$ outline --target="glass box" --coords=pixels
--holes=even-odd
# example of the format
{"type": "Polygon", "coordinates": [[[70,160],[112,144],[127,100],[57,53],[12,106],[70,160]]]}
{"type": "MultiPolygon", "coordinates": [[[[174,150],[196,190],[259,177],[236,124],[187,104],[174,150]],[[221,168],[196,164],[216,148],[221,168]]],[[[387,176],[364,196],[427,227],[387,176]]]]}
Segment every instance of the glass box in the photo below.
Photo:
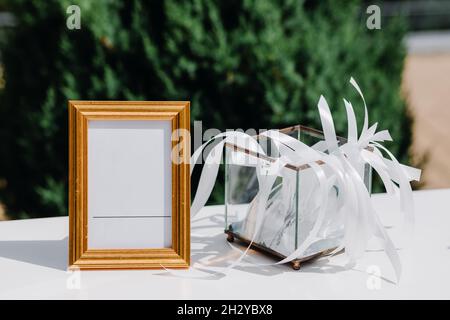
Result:
{"type": "MultiPolygon", "coordinates": [[[[266,206],[266,210],[262,226],[252,244],[253,248],[258,249],[280,258],[284,258],[298,248],[308,235],[316,220],[321,199],[318,189],[319,183],[312,169],[308,166],[296,166],[292,163],[282,168],[273,186],[266,206]]],[[[257,157],[272,162],[278,155],[273,143],[268,137],[256,136],[257,141],[262,145],[265,155],[256,153],[239,147],[232,143],[225,144],[225,232],[228,236],[228,241],[240,240],[248,244],[253,235],[255,224],[256,207],[258,192],[258,184],[255,166],[250,163],[257,157]]],[[[343,236],[343,221],[342,212],[337,211],[339,199],[339,188],[335,185],[330,189],[326,213],[326,218],[319,232],[319,239],[310,245],[303,255],[292,261],[293,269],[299,269],[301,262],[330,252],[336,248],[343,236]]],[[[299,125],[279,131],[299,140],[315,149],[325,152],[323,132],[299,125]]],[[[369,191],[371,187],[371,166],[362,163],[357,169],[369,191]]],[[[319,163],[327,175],[331,175],[330,170],[325,163],[319,163]]],[[[347,140],[338,136],[339,145],[344,144],[347,140]]]]}

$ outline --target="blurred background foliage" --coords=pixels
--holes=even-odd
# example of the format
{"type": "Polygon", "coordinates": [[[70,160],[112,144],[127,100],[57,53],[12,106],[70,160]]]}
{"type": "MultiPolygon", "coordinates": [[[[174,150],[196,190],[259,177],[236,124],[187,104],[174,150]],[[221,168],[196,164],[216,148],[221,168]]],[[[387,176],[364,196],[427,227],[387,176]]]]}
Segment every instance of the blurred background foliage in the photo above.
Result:
{"type": "MultiPolygon", "coordinates": [[[[67,214],[68,133],[67,100],[191,100],[192,120],[203,120],[203,129],[216,128],[220,129],[279,128],[300,123],[320,129],[319,115],[316,106],[320,94],[325,94],[333,113],[338,134],[346,135],[346,118],[342,98],[351,99],[362,121],[362,102],[347,81],[353,75],[363,90],[370,109],[370,122],[380,122],[380,129],[389,129],[395,142],[388,146],[401,162],[408,163],[408,150],[411,140],[411,123],[399,91],[405,51],[402,41],[406,28],[402,20],[392,18],[378,30],[367,30],[365,8],[359,1],[255,0],[122,1],[104,0],[0,0],[0,8],[14,14],[15,27],[3,28],[0,35],[0,48],[4,80],[4,85],[0,92],[0,200],[6,204],[9,216],[13,218],[38,217],[67,214]],[[68,30],[66,26],[66,8],[73,3],[81,7],[81,30],[68,30]]],[[[224,199],[220,183],[214,192],[213,203],[224,199]]]]}

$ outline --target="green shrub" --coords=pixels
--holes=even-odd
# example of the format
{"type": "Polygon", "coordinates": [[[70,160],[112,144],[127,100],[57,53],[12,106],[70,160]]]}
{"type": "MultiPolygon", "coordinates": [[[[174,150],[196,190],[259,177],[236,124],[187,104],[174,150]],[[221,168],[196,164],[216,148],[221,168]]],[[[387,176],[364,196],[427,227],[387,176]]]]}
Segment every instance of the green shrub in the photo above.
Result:
{"type": "MultiPolygon", "coordinates": [[[[370,109],[371,122],[379,121],[381,129],[389,129],[395,141],[391,148],[402,161],[406,161],[410,137],[410,122],[405,113],[405,105],[399,94],[401,76],[405,52],[402,43],[404,28],[400,22],[394,20],[380,30],[367,30],[364,12],[357,1],[242,0],[214,1],[210,0],[166,1],[10,0],[1,6],[14,14],[17,21],[16,27],[2,30],[0,50],[4,67],[6,84],[0,95],[0,177],[6,178],[7,186],[0,191],[1,200],[5,202],[12,217],[67,215],[67,175],[68,167],[67,99],[162,100],[191,100],[192,120],[203,120],[203,128],[276,128],[299,123],[320,128],[316,104],[321,93],[326,96],[335,117],[338,133],[346,135],[346,117],[341,97],[351,99],[362,117],[362,103],[348,82],[351,75],[355,77],[365,93],[370,109]],[[81,7],[81,30],[67,30],[66,25],[66,7],[75,3],[81,7]]],[[[216,201],[220,201],[222,188],[219,184],[215,194],[216,201]]]]}

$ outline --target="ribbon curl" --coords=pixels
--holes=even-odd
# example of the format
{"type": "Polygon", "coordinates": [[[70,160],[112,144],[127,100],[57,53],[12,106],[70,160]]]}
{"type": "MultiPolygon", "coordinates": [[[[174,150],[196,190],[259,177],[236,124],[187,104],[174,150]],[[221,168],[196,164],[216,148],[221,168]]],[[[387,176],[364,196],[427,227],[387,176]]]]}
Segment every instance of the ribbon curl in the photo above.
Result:
{"type": "MultiPolygon", "coordinates": [[[[373,237],[379,238],[399,280],[401,275],[401,265],[399,256],[392,241],[386,232],[371,202],[370,192],[363,181],[365,166],[369,165],[379,175],[388,194],[395,195],[399,189],[401,207],[407,232],[411,233],[414,222],[414,209],[410,181],[420,179],[421,170],[400,164],[391,152],[380,143],[393,140],[387,130],[377,131],[377,123],[369,127],[368,110],[364,96],[357,82],[351,77],[350,82],[362,98],[364,107],[364,119],[362,131],[358,139],[355,113],[351,103],[344,99],[348,125],[347,141],[339,146],[330,109],[326,100],[322,95],[319,100],[318,107],[325,140],[311,147],[292,137],[275,130],[270,130],[260,134],[273,142],[279,156],[273,163],[258,157],[252,162],[256,168],[259,190],[256,197],[257,205],[255,227],[248,247],[244,250],[233,248],[241,252],[240,257],[228,266],[226,271],[240,264],[260,231],[266,214],[266,205],[276,178],[286,164],[305,165],[311,168],[318,181],[321,200],[318,215],[309,233],[297,249],[283,259],[271,265],[289,262],[301,256],[317,238],[325,217],[329,192],[332,187],[337,186],[339,191],[339,203],[336,214],[342,214],[343,218],[341,222],[344,228],[344,233],[341,243],[331,254],[335,254],[344,249],[350,263],[356,262],[363,254],[367,247],[369,240],[373,237]],[[329,169],[326,174],[323,165],[329,169]],[[383,152],[387,154],[388,158],[383,157],[383,152]]],[[[191,207],[191,217],[195,216],[206,203],[213,189],[225,143],[232,142],[237,146],[265,156],[264,150],[255,138],[240,132],[225,132],[212,138],[195,151],[191,159],[191,175],[195,165],[206,146],[215,140],[219,141],[208,154],[201,175],[198,189],[191,207]]]]}

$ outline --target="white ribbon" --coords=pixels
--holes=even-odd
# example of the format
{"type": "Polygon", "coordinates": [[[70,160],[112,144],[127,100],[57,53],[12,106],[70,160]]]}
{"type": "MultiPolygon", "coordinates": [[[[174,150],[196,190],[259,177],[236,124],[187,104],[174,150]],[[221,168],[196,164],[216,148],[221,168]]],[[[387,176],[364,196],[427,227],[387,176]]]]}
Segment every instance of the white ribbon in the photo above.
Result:
{"type": "MultiPolygon", "coordinates": [[[[279,157],[273,162],[256,157],[254,158],[259,188],[256,201],[257,205],[255,227],[249,244],[244,251],[230,244],[234,250],[241,252],[240,256],[225,269],[225,273],[241,263],[262,227],[266,211],[266,205],[276,178],[287,163],[299,166],[306,165],[311,168],[318,180],[321,201],[317,218],[309,233],[299,247],[286,257],[274,264],[286,263],[302,256],[312,243],[320,238],[318,234],[324,222],[330,188],[337,184],[339,191],[339,206],[336,210],[343,213],[344,236],[340,245],[331,253],[334,254],[344,249],[350,263],[353,263],[362,256],[371,237],[379,238],[399,280],[401,273],[400,259],[393,244],[385,230],[370,200],[370,194],[365,185],[363,179],[365,164],[370,165],[380,177],[388,194],[395,195],[396,186],[393,181],[399,184],[401,206],[407,231],[411,232],[414,221],[413,202],[410,181],[420,179],[420,170],[400,164],[393,155],[380,142],[393,140],[387,130],[376,132],[377,123],[369,127],[367,105],[362,92],[355,80],[351,77],[350,82],[360,95],[363,101],[365,114],[362,131],[358,139],[355,113],[351,103],[344,99],[348,124],[348,141],[339,147],[330,109],[324,97],[320,97],[318,107],[325,141],[311,147],[292,137],[275,130],[266,131],[260,135],[270,139],[277,149],[279,157]],[[327,177],[321,164],[328,166],[330,172],[327,177]],[[386,153],[390,159],[384,158],[382,152],[386,153]]],[[[191,159],[191,174],[204,148],[215,140],[220,140],[208,154],[201,174],[198,188],[191,209],[192,219],[207,202],[215,183],[225,143],[229,142],[239,147],[264,156],[264,151],[255,138],[240,132],[226,132],[213,137],[195,151],[191,159]]]]}
{"type": "MultiPolygon", "coordinates": [[[[351,77],[350,82],[358,92],[363,100],[365,111],[364,123],[360,138],[356,140],[357,127],[355,114],[352,105],[344,99],[347,114],[348,126],[348,142],[340,147],[342,154],[338,155],[339,160],[346,164],[346,174],[348,178],[347,182],[355,192],[349,193],[356,195],[357,206],[351,206],[345,211],[347,215],[345,222],[345,234],[343,242],[335,251],[345,248],[350,261],[354,261],[361,255],[365,248],[368,240],[368,236],[373,235],[380,239],[395,271],[398,280],[401,275],[401,266],[398,254],[392,242],[383,227],[373,207],[368,193],[361,178],[357,171],[363,164],[367,163],[378,173],[388,194],[395,195],[395,187],[392,181],[399,183],[401,206],[404,216],[405,225],[407,229],[407,233],[411,234],[414,222],[413,201],[410,181],[420,179],[420,170],[400,164],[389,150],[382,146],[380,142],[393,140],[387,130],[376,132],[377,122],[368,129],[368,114],[366,102],[363,94],[355,80],[351,77]],[[380,149],[386,152],[390,159],[385,159],[382,155],[380,149]],[[358,220],[357,227],[353,224],[358,220]],[[372,152],[367,150],[372,148],[372,152]]],[[[328,108],[321,108],[324,114],[321,118],[324,133],[328,132],[324,140],[330,139],[334,143],[334,127],[328,108]]]]}

